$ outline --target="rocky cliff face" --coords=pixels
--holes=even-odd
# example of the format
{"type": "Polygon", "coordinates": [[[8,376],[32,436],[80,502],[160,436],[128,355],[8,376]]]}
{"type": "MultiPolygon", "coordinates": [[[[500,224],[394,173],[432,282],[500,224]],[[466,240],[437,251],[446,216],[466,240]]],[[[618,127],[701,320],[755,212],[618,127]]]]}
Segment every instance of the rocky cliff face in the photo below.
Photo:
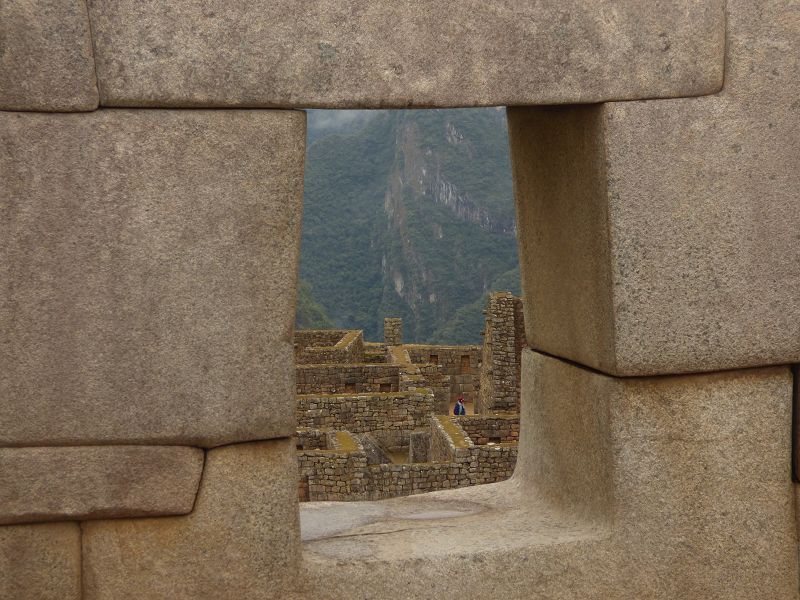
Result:
{"type": "Polygon", "coordinates": [[[364,327],[367,337],[377,337],[383,316],[403,316],[407,340],[449,342],[480,342],[480,303],[500,275],[513,279],[517,263],[512,194],[504,112],[493,109],[472,110],[396,111],[378,113],[356,132],[319,137],[309,148],[302,266],[304,277],[312,283],[314,294],[340,326],[364,327]],[[329,232],[332,226],[341,231],[338,242],[329,232]],[[340,253],[339,260],[330,260],[329,252],[340,253]],[[452,320],[457,317],[464,326],[457,326],[452,320]]]}

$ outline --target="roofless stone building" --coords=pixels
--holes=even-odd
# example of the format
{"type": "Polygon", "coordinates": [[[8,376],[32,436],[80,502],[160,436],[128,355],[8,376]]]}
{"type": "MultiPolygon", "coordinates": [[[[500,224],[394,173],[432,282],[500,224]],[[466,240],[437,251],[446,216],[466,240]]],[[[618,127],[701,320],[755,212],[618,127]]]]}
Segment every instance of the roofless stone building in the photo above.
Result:
{"type": "Polygon", "coordinates": [[[482,347],[402,344],[402,319],[387,317],[383,343],[364,343],[362,331],[316,330],[297,330],[294,337],[297,387],[297,445],[300,473],[299,495],[301,500],[375,500],[501,481],[511,477],[516,462],[519,433],[519,404],[520,356],[524,341],[521,300],[505,292],[491,294],[486,311],[486,338],[482,347]],[[468,415],[453,416],[453,407],[457,398],[464,397],[468,415]],[[491,383],[488,393],[481,386],[482,380],[491,383]]]}
{"type": "Polygon", "coordinates": [[[795,0],[600,0],[372,1],[6,0],[0,11],[0,598],[46,600],[336,598],[480,598],[580,600],[798,598],[797,508],[792,473],[792,365],[800,361],[800,57],[800,8],[795,0]],[[507,482],[375,502],[303,504],[302,531],[297,486],[293,333],[307,108],[455,107],[508,105],[527,342],[521,358],[521,427],[516,474],[507,482]]]}

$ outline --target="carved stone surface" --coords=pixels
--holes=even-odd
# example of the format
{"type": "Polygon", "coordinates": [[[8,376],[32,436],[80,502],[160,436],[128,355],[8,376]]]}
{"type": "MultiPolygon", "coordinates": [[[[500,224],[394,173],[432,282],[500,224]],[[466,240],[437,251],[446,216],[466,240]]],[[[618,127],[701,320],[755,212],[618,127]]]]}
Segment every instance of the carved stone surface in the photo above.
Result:
{"type": "Polygon", "coordinates": [[[99,97],[96,82],[91,33],[85,0],[5,0],[0,5],[0,110],[75,111],[94,110],[98,105],[99,97]]]}
{"type": "Polygon", "coordinates": [[[389,598],[402,589],[402,598],[489,598],[585,600],[796,598],[798,573],[795,522],[795,493],[790,476],[792,379],[786,366],[708,374],[646,378],[614,378],[527,350],[522,357],[522,429],[519,462],[512,481],[380,502],[346,503],[306,503],[302,504],[305,576],[304,600],[334,600],[338,598],[389,598]],[[516,565],[513,577],[506,577],[508,565],[516,565]]]}
{"type": "Polygon", "coordinates": [[[294,111],[183,111],[101,110],[90,114],[52,115],[0,112],[0,173],[0,257],[0,446],[146,443],[208,446],[291,435],[294,429],[292,332],[300,231],[305,134],[303,113],[294,111]]]}
{"type": "Polygon", "coordinates": [[[717,95],[702,98],[613,103],[598,106],[561,109],[514,109],[509,112],[519,216],[520,255],[525,298],[527,340],[532,347],[618,375],[643,375],[720,370],[800,361],[800,204],[797,200],[800,178],[800,59],[791,49],[800,35],[800,11],[782,2],[756,3],[739,0],[728,3],[730,17],[725,89],[717,95]]]}
{"type": "Polygon", "coordinates": [[[54,523],[31,525],[0,526],[0,598],[11,600],[82,600],[81,587],[81,533],[78,523],[54,523]]]}
{"type": "Polygon", "coordinates": [[[325,0],[311,3],[292,0],[214,1],[177,4],[163,0],[89,0],[103,105],[137,106],[260,106],[357,108],[545,104],[695,95],[715,92],[722,85],[724,41],[724,2],[720,0],[681,0],[658,4],[629,0],[508,0],[441,2],[430,0],[325,0]]]}
{"type": "Polygon", "coordinates": [[[234,445],[208,451],[206,467],[194,511],[188,516],[151,519],[128,519],[88,522],[83,525],[84,600],[150,600],[154,598],[169,598],[173,600],[235,600],[283,598],[298,587],[297,575],[300,555],[295,447],[291,439],[234,445]]]}
{"type": "Polygon", "coordinates": [[[187,447],[119,446],[105,447],[0,448],[0,524],[63,520],[81,520],[106,518],[186,514],[192,510],[203,466],[204,454],[201,449],[187,447]]]}

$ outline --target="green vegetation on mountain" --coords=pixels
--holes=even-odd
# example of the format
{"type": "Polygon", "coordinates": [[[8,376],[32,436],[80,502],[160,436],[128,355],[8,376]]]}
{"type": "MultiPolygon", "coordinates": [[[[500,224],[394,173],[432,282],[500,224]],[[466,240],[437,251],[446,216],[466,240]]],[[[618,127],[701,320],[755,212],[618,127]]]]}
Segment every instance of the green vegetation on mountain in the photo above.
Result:
{"type": "Polygon", "coordinates": [[[304,329],[329,329],[335,327],[333,323],[328,317],[324,307],[314,299],[309,282],[301,280],[298,285],[297,296],[296,321],[296,327],[304,329]]]}
{"type": "MultiPolygon", "coordinates": [[[[383,316],[399,316],[404,318],[404,336],[407,341],[447,343],[480,343],[482,312],[489,291],[507,289],[518,292],[519,280],[510,167],[504,111],[493,109],[461,110],[380,111],[357,119],[344,118],[338,127],[335,113],[326,119],[323,131],[314,128],[315,116],[312,111],[306,169],[301,276],[310,286],[299,292],[311,305],[318,302],[335,326],[364,329],[367,339],[381,339],[383,316]]],[[[317,322],[305,315],[304,322],[317,322]]]]}

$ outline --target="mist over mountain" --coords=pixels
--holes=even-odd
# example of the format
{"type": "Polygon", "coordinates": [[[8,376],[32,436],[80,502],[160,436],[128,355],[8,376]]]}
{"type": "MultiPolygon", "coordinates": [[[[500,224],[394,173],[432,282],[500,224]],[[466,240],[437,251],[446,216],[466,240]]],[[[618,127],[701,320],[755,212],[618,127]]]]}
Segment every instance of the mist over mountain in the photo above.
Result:
{"type": "Polygon", "coordinates": [[[437,110],[351,111],[310,111],[302,241],[298,325],[310,327],[311,321],[364,330],[367,339],[381,340],[383,316],[402,316],[406,342],[481,343],[482,311],[489,291],[505,289],[520,293],[511,174],[505,115],[502,109],[443,109],[437,110]]]}

